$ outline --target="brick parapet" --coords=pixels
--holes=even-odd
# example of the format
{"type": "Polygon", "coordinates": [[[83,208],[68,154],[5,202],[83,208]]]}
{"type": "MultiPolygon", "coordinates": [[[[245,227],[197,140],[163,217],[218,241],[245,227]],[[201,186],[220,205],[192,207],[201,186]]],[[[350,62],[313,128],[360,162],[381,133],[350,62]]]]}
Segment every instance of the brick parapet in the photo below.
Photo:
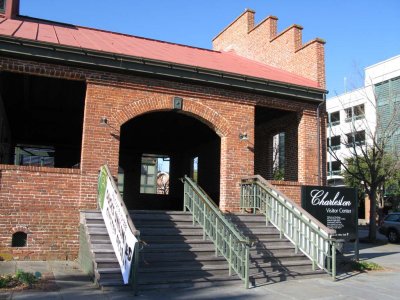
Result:
{"type": "Polygon", "coordinates": [[[325,68],[324,47],[325,41],[318,38],[306,43],[302,43],[302,27],[296,24],[289,27],[277,34],[277,17],[268,17],[259,24],[255,26],[254,18],[255,12],[251,10],[247,10],[213,39],[213,49],[219,51],[233,51],[237,54],[293,73],[318,82],[320,88],[325,88],[325,68]]]}

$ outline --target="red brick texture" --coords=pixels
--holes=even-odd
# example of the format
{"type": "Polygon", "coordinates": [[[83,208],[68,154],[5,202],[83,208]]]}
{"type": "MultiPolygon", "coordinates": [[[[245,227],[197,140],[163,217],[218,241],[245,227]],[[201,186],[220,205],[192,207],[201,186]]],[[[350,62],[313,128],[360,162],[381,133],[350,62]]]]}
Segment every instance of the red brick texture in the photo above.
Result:
{"type": "Polygon", "coordinates": [[[325,88],[324,40],[319,39],[315,39],[303,44],[302,41],[302,27],[298,25],[293,25],[278,34],[277,29],[277,18],[272,16],[268,17],[255,26],[254,19],[255,12],[251,10],[247,10],[213,39],[213,49],[221,51],[233,51],[237,54],[293,73],[318,82],[321,88],[325,88]]]}
{"type": "MultiPolygon", "coordinates": [[[[12,252],[17,259],[72,259],[77,257],[78,243],[79,210],[96,208],[97,173],[101,165],[108,164],[113,174],[117,175],[119,156],[119,139],[120,127],[129,120],[145,113],[173,110],[172,100],[175,95],[183,98],[182,112],[203,122],[216,132],[221,139],[220,178],[220,209],[227,211],[238,211],[240,194],[239,183],[241,178],[253,175],[265,166],[255,166],[255,152],[259,151],[258,159],[263,162],[263,149],[256,150],[257,145],[265,145],[262,134],[255,141],[255,111],[257,106],[286,111],[290,117],[283,128],[287,133],[287,152],[289,156],[286,178],[292,181],[274,183],[295,200],[299,201],[300,184],[317,184],[318,179],[317,104],[293,99],[277,98],[261,94],[203,85],[145,77],[119,74],[4,57],[0,61],[0,70],[28,74],[86,81],[87,85],[84,113],[80,169],[59,169],[0,165],[0,251],[12,252]],[[10,248],[12,233],[21,229],[28,234],[27,248],[10,248]],[[108,121],[108,127],[99,123],[104,116],[108,121]],[[247,134],[248,140],[239,140],[240,134],[247,134]]],[[[254,28],[254,17],[248,10],[214,41],[215,48],[226,48],[234,39],[229,37],[235,29],[240,39],[246,34],[255,42],[262,34],[270,42],[264,47],[248,41],[236,49],[239,53],[246,45],[249,49],[260,47],[260,51],[267,54],[264,62],[275,65],[268,60],[275,56],[278,65],[286,63],[286,69],[318,81],[324,87],[324,71],[320,64],[323,59],[323,43],[316,41],[301,47],[300,28],[294,27],[280,35],[276,35],[276,18],[269,18],[254,28]],[[279,53],[277,49],[286,43],[290,46],[282,47],[291,51],[279,53]],[[280,56],[290,58],[284,63],[280,56]]],[[[321,137],[320,153],[324,156],[325,138],[321,137]]],[[[249,54],[250,58],[259,59],[260,53],[249,54]]],[[[325,163],[321,163],[321,170],[324,175],[325,163]]],[[[281,128],[277,125],[268,135],[281,128]]],[[[323,121],[320,132],[324,133],[325,126],[323,121]]]]}
{"type": "MultiPolygon", "coordinates": [[[[81,200],[79,196],[81,175],[79,170],[6,166],[2,165],[0,172],[0,226],[1,230],[0,239],[0,253],[4,247],[12,253],[15,259],[74,259],[79,248],[77,225],[79,221],[78,211],[81,207],[81,200]],[[19,248],[8,248],[11,244],[12,234],[18,231],[27,232],[27,247],[19,248]]],[[[93,203],[92,208],[97,204],[93,203]]]]}

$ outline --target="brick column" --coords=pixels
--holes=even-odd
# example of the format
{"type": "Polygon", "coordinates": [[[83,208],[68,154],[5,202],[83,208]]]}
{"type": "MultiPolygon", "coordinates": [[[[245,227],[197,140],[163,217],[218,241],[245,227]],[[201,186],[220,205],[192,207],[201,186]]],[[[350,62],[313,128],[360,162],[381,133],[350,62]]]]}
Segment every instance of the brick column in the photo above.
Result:
{"type": "Polygon", "coordinates": [[[221,138],[221,171],[220,196],[220,208],[224,211],[238,211],[240,208],[240,188],[239,184],[241,179],[244,177],[254,175],[254,107],[249,106],[247,107],[242,107],[235,113],[234,117],[230,120],[231,124],[231,129],[229,135],[221,138]],[[238,137],[242,133],[247,133],[247,139],[242,140],[238,137]],[[242,125],[245,123],[250,125],[242,125]]]}
{"type": "Polygon", "coordinates": [[[303,111],[301,115],[298,130],[298,180],[300,184],[317,185],[318,183],[318,144],[317,129],[318,123],[316,111],[303,111]]]}

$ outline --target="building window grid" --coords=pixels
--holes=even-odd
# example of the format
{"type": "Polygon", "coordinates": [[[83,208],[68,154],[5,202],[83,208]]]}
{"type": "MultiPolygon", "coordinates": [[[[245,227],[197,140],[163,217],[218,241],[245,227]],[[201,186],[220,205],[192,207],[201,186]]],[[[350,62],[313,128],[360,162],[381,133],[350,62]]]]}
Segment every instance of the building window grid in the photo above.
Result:
{"type": "Polygon", "coordinates": [[[375,84],[375,93],[377,101],[377,105],[378,107],[383,106],[389,103],[390,102],[396,102],[400,101],[400,76],[375,84]]]}
{"type": "Polygon", "coordinates": [[[339,175],[341,174],[341,163],[338,161],[332,161],[327,164],[328,176],[339,175]]]}
{"type": "Polygon", "coordinates": [[[359,105],[347,108],[345,110],[346,117],[345,118],[345,122],[351,122],[365,118],[365,111],[364,104],[361,104],[359,105]]]}
{"type": "Polygon", "coordinates": [[[340,113],[339,111],[335,111],[337,112],[328,113],[328,124],[329,128],[331,126],[335,126],[340,124],[340,113]]]}
{"type": "Polygon", "coordinates": [[[327,147],[332,151],[339,150],[341,147],[341,141],[340,136],[332,136],[334,137],[329,137],[327,140],[327,147]]]}
{"type": "Polygon", "coordinates": [[[347,145],[346,145],[349,149],[349,147],[360,146],[365,145],[365,131],[363,130],[364,131],[351,132],[353,133],[346,134],[347,138],[347,145]]]}

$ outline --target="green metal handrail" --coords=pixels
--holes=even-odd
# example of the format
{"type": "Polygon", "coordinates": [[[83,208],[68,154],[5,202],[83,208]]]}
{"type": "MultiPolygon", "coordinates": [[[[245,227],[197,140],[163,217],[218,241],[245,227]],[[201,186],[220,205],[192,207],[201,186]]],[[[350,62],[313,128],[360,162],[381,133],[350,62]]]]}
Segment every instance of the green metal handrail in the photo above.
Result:
{"type": "Polygon", "coordinates": [[[246,237],[239,231],[235,227],[224,215],[221,211],[204,191],[192,180],[186,176],[181,180],[184,184],[184,211],[188,211],[192,213],[193,219],[193,224],[199,224],[203,229],[203,239],[209,238],[214,243],[216,257],[220,254],[226,259],[229,265],[229,275],[231,276],[233,270],[244,282],[247,289],[249,286],[249,253],[250,245],[248,237],[246,237]]]}
{"type": "Polygon", "coordinates": [[[277,190],[261,176],[257,175],[249,178],[242,179],[241,186],[241,199],[240,206],[242,210],[246,209],[250,209],[255,213],[259,212],[265,215],[266,219],[266,225],[269,222],[279,230],[281,238],[284,236],[294,243],[296,254],[299,250],[312,260],[312,266],[314,271],[317,266],[331,274],[334,280],[336,279],[336,242],[334,238],[336,231],[325,226],[296,203],[288,198],[277,190]]]}

